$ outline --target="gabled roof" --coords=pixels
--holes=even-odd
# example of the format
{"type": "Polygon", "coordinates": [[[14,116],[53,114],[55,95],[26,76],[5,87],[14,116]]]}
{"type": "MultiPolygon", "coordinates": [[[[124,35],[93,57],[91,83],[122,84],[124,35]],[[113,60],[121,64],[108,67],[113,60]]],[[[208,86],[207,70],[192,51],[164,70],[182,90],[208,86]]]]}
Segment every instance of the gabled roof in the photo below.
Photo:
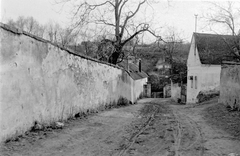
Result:
{"type": "Polygon", "coordinates": [[[129,72],[132,79],[135,80],[142,79],[148,77],[148,76],[145,72],[141,70],[141,72],[139,72],[139,70],[138,66],[134,64],[129,62],[128,64],[126,60],[121,61],[123,62],[118,63],[118,65],[126,70],[128,70],[128,67],[127,67],[129,64],[129,72]]]}
{"type": "Polygon", "coordinates": [[[197,33],[192,34],[194,35],[196,46],[197,47],[201,63],[204,64],[214,64],[216,65],[221,64],[221,63],[223,59],[225,60],[231,58],[229,59],[233,59],[228,56],[234,56],[231,52],[232,49],[235,44],[233,43],[235,42],[239,43],[239,37],[234,36],[230,35],[225,35],[211,34],[197,33]]]}

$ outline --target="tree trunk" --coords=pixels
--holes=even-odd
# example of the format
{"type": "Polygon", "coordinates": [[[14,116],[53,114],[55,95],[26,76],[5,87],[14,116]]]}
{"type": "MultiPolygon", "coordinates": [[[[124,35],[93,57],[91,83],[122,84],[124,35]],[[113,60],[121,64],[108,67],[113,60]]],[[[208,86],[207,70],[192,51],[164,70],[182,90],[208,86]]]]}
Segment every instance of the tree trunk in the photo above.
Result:
{"type": "Polygon", "coordinates": [[[115,50],[109,58],[108,62],[116,65],[118,62],[117,62],[120,55],[122,51],[122,47],[117,45],[115,45],[115,50]]]}
{"type": "Polygon", "coordinates": [[[119,57],[120,53],[115,51],[116,52],[112,53],[111,57],[109,59],[109,63],[114,64],[116,65],[117,63],[117,61],[119,57]]]}

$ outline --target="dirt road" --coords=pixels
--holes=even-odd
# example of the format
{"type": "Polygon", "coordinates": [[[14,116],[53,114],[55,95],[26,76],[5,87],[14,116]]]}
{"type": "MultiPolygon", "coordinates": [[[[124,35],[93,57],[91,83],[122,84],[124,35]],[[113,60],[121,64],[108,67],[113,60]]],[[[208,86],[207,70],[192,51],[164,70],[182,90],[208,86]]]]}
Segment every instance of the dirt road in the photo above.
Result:
{"type": "Polygon", "coordinates": [[[129,156],[131,155],[142,156],[223,156],[231,153],[240,154],[240,139],[232,136],[220,128],[208,122],[204,115],[206,108],[216,105],[216,100],[211,103],[196,106],[180,105],[173,102],[169,99],[142,99],[137,104],[110,110],[91,115],[85,118],[67,121],[63,129],[47,131],[32,132],[19,138],[14,141],[10,141],[2,146],[0,153],[5,156],[100,156],[129,156]]]}

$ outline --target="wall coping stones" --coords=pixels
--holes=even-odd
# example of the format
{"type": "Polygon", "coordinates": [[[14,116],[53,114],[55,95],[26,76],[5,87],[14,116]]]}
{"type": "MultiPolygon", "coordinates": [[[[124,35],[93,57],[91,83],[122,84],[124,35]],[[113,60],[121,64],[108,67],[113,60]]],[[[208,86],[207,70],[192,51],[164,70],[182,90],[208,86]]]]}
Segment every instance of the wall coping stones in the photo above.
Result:
{"type": "Polygon", "coordinates": [[[228,61],[223,61],[222,64],[237,65],[240,65],[240,62],[228,61]]]}
{"type": "Polygon", "coordinates": [[[50,41],[37,36],[20,29],[10,26],[1,22],[0,23],[0,27],[3,28],[3,29],[11,32],[18,35],[24,35],[32,38],[44,43],[48,43],[65,51],[68,52],[68,53],[73,55],[79,57],[89,60],[99,63],[114,67],[115,68],[117,68],[125,71],[130,77],[130,73],[126,70],[123,68],[113,64],[106,62],[101,61],[94,58],[92,58],[83,54],[78,54],[74,52],[74,50],[67,48],[64,47],[58,44],[54,43],[50,41]]]}

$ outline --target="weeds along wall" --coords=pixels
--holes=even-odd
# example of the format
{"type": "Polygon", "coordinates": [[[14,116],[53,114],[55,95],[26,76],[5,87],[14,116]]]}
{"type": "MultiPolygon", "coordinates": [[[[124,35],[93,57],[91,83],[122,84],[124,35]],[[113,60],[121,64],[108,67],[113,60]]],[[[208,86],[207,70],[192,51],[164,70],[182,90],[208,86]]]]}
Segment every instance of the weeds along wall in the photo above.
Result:
{"type": "Polygon", "coordinates": [[[112,105],[117,103],[119,99],[123,99],[134,102],[132,85],[133,81],[127,72],[118,67],[107,63],[103,63],[85,56],[77,56],[66,50],[49,42],[26,33],[9,27],[1,23],[0,28],[1,49],[0,62],[0,81],[1,93],[0,100],[1,104],[0,111],[0,140],[1,142],[7,138],[23,133],[31,128],[35,121],[48,124],[55,121],[64,120],[72,116],[77,113],[100,108],[103,108],[107,105],[112,105]]]}

